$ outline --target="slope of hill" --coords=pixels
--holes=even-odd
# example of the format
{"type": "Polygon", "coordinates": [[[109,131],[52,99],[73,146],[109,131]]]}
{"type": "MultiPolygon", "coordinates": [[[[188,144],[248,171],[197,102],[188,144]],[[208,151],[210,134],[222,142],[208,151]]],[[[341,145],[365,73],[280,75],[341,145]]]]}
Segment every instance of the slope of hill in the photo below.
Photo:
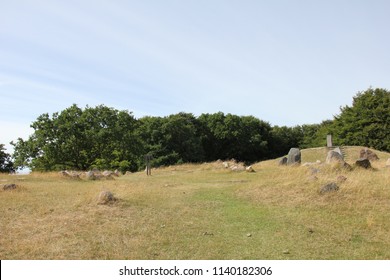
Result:
{"type": "MultiPolygon", "coordinates": [[[[390,154],[376,151],[381,160],[372,163],[374,169],[349,171],[322,164],[294,167],[280,167],[275,159],[254,164],[255,173],[237,172],[224,168],[221,162],[166,167],[152,170],[152,176],[147,176],[142,172],[126,175],[110,181],[71,180],[56,173],[32,174],[28,176],[0,175],[1,184],[16,183],[17,189],[10,191],[0,190],[1,231],[0,240],[0,259],[7,259],[390,259],[390,168],[385,168],[385,163],[390,154]],[[102,190],[110,190],[118,200],[104,206],[97,203],[97,198],[102,190]],[[320,189],[328,183],[337,183],[339,191],[321,194],[320,189]],[[342,182],[341,177],[347,178],[342,182]]],[[[302,150],[303,162],[325,161],[325,148],[302,150]]],[[[346,147],[350,163],[358,156],[360,147],[346,147]]]]}

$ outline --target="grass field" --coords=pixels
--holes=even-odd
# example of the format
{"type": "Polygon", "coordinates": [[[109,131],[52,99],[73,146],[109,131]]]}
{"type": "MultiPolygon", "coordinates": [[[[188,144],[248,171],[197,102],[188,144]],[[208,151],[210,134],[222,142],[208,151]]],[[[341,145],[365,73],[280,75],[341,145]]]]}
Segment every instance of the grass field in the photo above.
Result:
{"type": "MultiPolygon", "coordinates": [[[[390,154],[377,151],[380,161],[372,162],[374,169],[346,171],[323,164],[295,167],[279,167],[277,159],[254,164],[255,173],[233,172],[223,168],[221,163],[188,164],[152,170],[152,176],[148,177],[142,172],[124,176],[111,181],[77,181],[62,177],[57,173],[33,174],[26,176],[0,175],[0,184],[13,183],[19,185],[16,190],[8,191],[0,190],[0,259],[243,259],[299,259],[390,259],[390,169],[384,166],[390,154]],[[320,187],[330,182],[335,182],[340,174],[348,178],[344,183],[339,183],[339,191],[326,194],[319,194],[320,187]],[[99,193],[104,190],[111,191],[118,200],[111,205],[98,205],[97,200],[99,193]],[[311,171],[313,167],[319,170],[314,180],[311,171]]],[[[302,151],[303,161],[325,160],[326,149],[309,149],[302,151]]],[[[347,147],[348,162],[352,164],[359,154],[360,147],[347,147]]]]}

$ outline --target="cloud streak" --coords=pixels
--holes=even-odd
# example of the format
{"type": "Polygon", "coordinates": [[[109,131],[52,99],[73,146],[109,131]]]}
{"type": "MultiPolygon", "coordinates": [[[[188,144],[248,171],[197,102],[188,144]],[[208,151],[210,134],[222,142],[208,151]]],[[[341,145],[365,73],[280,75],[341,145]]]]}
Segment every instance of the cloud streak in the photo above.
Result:
{"type": "Polygon", "coordinates": [[[337,113],[339,106],[350,103],[353,95],[369,86],[389,88],[390,60],[389,18],[386,13],[389,7],[387,2],[374,0],[367,3],[359,1],[330,1],[315,4],[302,1],[182,1],[43,1],[15,1],[4,2],[0,11],[0,96],[7,109],[0,112],[1,120],[33,121],[40,113],[58,111],[74,103],[84,106],[102,104],[132,111],[139,115],[164,115],[185,111],[197,114],[220,111],[255,116],[275,124],[288,125],[319,122],[337,113]]]}

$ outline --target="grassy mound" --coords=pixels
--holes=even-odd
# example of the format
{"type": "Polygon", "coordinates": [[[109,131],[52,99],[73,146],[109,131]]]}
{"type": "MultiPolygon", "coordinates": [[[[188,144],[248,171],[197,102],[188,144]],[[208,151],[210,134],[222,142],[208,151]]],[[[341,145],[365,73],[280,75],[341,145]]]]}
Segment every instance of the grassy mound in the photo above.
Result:
{"type": "MultiPolygon", "coordinates": [[[[21,176],[0,175],[1,184],[15,183],[24,187],[13,192],[0,190],[1,231],[0,240],[0,259],[7,259],[390,259],[390,168],[385,168],[385,163],[390,154],[375,151],[381,160],[372,163],[374,169],[348,171],[321,164],[296,167],[278,167],[278,160],[270,160],[254,164],[255,173],[234,172],[221,166],[220,162],[174,166],[152,170],[152,176],[147,176],[142,172],[120,177],[112,181],[68,180],[56,173],[21,176]],[[113,192],[118,200],[112,208],[96,204],[96,194],[108,189],[113,192]],[[320,194],[321,187],[335,181],[339,187],[338,191],[320,194]],[[337,180],[341,176],[347,178],[342,182],[337,180]]],[[[302,150],[302,162],[325,161],[326,148],[302,150]]],[[[346,147],[347,161],[352,163],[359,157],[360,147],[346,147]]]]}

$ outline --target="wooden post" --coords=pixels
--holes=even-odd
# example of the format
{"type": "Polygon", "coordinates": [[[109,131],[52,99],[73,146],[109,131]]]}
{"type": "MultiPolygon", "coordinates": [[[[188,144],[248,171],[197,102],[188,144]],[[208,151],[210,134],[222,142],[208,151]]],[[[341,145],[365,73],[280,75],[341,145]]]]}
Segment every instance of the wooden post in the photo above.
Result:
{"type": "Polygon", "coordinates": [[[150,163],[153,158],[154,157],[150,154],[148,154],[144,156],[146,164],[146,174],[147,176],[151,176],[151,163],[150,163]]]}

